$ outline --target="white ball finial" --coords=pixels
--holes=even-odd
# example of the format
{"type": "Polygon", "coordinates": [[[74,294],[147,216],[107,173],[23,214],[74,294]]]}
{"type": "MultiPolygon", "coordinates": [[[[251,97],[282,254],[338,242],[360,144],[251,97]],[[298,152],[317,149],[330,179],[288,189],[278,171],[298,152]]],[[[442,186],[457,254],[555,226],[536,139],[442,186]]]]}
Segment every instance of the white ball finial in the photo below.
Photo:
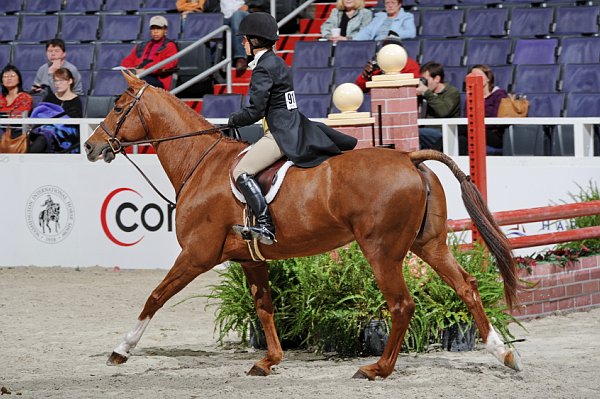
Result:
{"type": "Polygon", "coordinates": [[[334,104],[340,111],[344,113],[351,112],[355,112],[362,104],[364,99],[364,95],[362,91],[356,84],[352,83],[343,83],[336,88],[333,94],[332,100],[334,104]]]}
{"type": "Polygon", "coordinates": [[[402,47],[396,44],[388,44],[381,48],[377,55],[377,60],[378,64],[385,73],[386,74],[396,74],[400,72],[405,66],[407,61],[407,55],[406,50],[402,47]]]}

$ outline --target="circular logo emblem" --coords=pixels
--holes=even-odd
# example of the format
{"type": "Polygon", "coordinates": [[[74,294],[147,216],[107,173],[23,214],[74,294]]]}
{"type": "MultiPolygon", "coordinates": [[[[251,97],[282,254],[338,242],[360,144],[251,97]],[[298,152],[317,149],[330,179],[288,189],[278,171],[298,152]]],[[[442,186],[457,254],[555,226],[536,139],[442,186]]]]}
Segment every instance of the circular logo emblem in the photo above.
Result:
{"type": "Polygon", "coordinates": [[[48,185],[39,188],[31,194],[26,205],[26,221],[29,229],[34,236],[40,241],[53,244],[64,240],[70,233],[74,225],[75,214],[73,204],[69,196],[59,187],[48,185]]]}

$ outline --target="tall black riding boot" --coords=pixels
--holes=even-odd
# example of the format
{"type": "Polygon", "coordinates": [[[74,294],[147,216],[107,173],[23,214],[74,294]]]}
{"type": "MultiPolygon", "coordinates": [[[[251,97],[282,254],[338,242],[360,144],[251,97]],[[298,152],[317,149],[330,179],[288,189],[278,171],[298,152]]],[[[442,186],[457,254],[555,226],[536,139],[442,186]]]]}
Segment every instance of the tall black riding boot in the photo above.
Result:
{"type": "MultiPolygon", "coordinates": [[[[255,216],[256,220],[256,225],[249,228],[251,235],[262,243],[270,246],[275,240],[275,228],[267,204],[266,200],[253,176],[243,173],[236,180],[238,187],[255,216]]],[[[238,229],[234,225],[234,230],[238,233],[238,229]]]]}

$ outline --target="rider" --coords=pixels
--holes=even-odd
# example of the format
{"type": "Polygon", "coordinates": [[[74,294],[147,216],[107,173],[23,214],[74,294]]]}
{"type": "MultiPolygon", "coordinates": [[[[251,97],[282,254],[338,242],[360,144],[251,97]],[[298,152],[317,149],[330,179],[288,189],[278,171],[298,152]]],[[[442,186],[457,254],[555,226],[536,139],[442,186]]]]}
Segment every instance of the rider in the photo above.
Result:
{"type": "MultiPolygon", "coordinates": [[[[297,166],[306,168],[318,165],[329,157],[354,148],[358,141],[321,123],[311,121],[298,111],[293,86],[291,71],[284,61],[274,53],[273,47],[279,38],[276,20],[268,13],[256,12],[248,15],[241,22],[238,34],[243,36],[243,43],[247,55],[255,57],[248,67],[252,70],[249,94],[249,105],[234,113],[229,118],[228,125],[234,127],[251,125],[263,118],[264,136],[254,144],[234,169],[233,174],[239,188],[256,218],[256,226],[250,228],[250,234],[264,244],[272,244],[275,239],[275,228],[264,196],[254,178],[255,175],[285,155],[297,166]]],[[[235,231],[240,232],[240,226],[234,226],[235,231]]]]}

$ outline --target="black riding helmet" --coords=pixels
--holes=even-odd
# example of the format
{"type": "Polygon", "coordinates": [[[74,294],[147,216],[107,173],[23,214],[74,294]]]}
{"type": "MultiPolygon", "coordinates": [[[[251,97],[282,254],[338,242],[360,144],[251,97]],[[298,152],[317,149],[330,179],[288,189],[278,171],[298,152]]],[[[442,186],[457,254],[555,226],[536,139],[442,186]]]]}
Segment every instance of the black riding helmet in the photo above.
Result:
{"type": "Polygon", "coordinates": [[[238,35],[261,38],[270,41],[275,42],[279,39],[277,22],[276,22],[275,18],[268,13],[262,12],[255,12],[249,14],[241,21],[238,32],[238,35]]]}

